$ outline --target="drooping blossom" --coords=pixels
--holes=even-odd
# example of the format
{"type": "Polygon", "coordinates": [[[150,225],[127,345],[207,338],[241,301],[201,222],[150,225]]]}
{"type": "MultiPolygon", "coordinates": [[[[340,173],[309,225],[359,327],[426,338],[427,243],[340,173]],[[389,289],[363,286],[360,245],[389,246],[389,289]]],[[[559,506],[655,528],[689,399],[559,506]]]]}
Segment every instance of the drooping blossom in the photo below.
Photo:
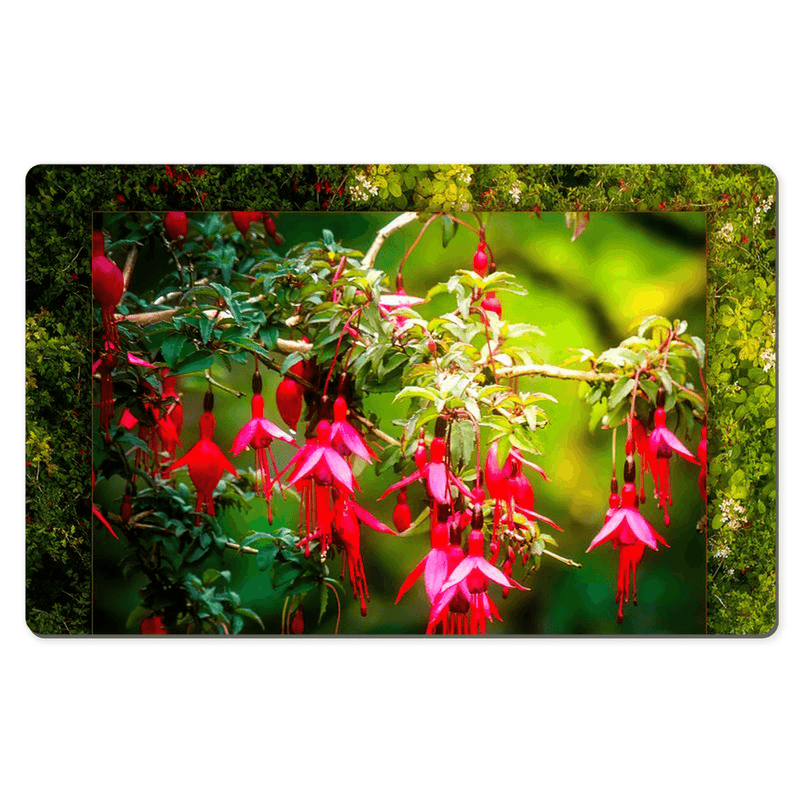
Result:
{"type": "Polygon", "coordinates": [[[342,549],[342,577],[346,568],[355,599],[360,599],[361,615],[366,617],[369,592],[361,552],[361,521],[377,531],[394,535],[394,531],[377,519],[346,495],[336,492],[337,496],[334,502],[334,510],[332,528],[332,543],[342,549]]]}
{"type": "Polygon", "coordinates": [[[302,507],[305,511],[306,551],[308,555],[308,542],[313,538],[319,538],[323,555],[331,545],[333,520],[332,493],[334,489],[341,494],[353,495],[357,485],[348,462],[331,446],[331,424],[326,420],[319,420],[314,436],[307,436],[306,442],[291,459],[282,472],[295,468],[286,483],[287,487],[297,483],[302,499],[302,507]]]}
{"type": "Polygon", "coordinates": [[[659,507],[664,509],[665,525],[670,525],[668,506],[672,504],[669,465],[672,454],[676,453],[689,462],[695,464],[700,463],[680,440],[666,426],[666,413],[664,407],[665,393],[662,387],[657,394],[657,405],[654,416],[654,428],[649,437],[649,448],[651,457],[655,459],[654,472],[656,491],[659,501],[659,507]]]}
{"type": "Polygon", "coordinates": [[[376,454],[366,443],[363,437],[347,420],[348,410],[345,398],[339,395],[333,405],[334,421],[331,427],[331,444],[341,455],[346,456],[354,455],[369,464],[373,458],[377,458],[376,454]]]}
{"type": "Polygon", "coordinates": [[[522,514],[527,520],[544,522],[561,532],[562,528],[550,519],[534,511],[535,498],[532,484],[522,471],[522,465],[527,466],[535,471],[545,479],[549,480],[544,470],[536,464],[525,459],[517,448],[511,448],[503,465],[499,464],[499,442],[495,441],[488,448],[483,475],[489,494],[495,501],[493,528],[493,539],[496,538],[498,526],[504,517],[508,525],[513,525],[514,512],[522,514]]]}
{"type": "MultiPolygon", "coordinates": [[[[472,494],[466,486],[451,470],[446,458],[447,446],[444,438],[446,422],[441,416],[437,421],[436,432],[430,446],[430,460],[420,466],[411,474],[388,488],[381,496],[379,500],[383,499],[395,490],[400,489],[418,480],[423,481],[430,496],[436,503],[449,505],[451,500],[451,486],[456,488],[466,497],[472,500],[472,494]]],[[[415,453],[415,463],[418,458],[415,453]]]]}
{"type": "Polygon", "coordinates": [[[258,222],[262,219],[263,215],[261,212],[232,212],[233,221],[243,238],[246,238],[250,225],[258,222]]]}
{"type": "Polygon", "coordinates": [[[398,275],[396,279],[396,293],[385,293],[380,296],[378,305],[382,314],[393,318],[395,325],[395,334],[400,335],[414,325],[408,315],[403,314],[398,311],[428,302],[425,298],[408,295],[404,289],[402,275],[398,275]]]}
{"type": "Polygon", "coordinates": [[[199,420],[200,438],[185,455],[164,469],[163,475],[167,476],[175,470],[184,466],[188,467],[190,478],[195,487],[197,494],[196,512],[205,510],[211,517],[215,515],[213,494],[224,472],[228,472],[235,477],[239,477],[237,471],[214,441],[215,418],[213,412],[213,395],[210,390],[204,397],[204,411],[199,420]]]}
{"type": "Polygon", "coordinates": [[[634,414],[630,419],[631,423],[632,438],[629,438],[626,444],[626,455],[631,455],[635,452],[638,452],[640,459],[640,492],[639,497],[640,503],[644,504],[646,499],[644,475],[649,470],[653,476],[653,480],[656,481],[654,462],[654,457],[650,450],[649,441],[649,437],[646,428],[637,415],[634,414]]]}
{"type": "Polygon", "coordinates": [[[635,482],[635,467],[632,455],[627,457],[625,467],[625,481],[621,496],[616,494],[616,481],[612,482],[612,490],[604,524],[587,549],[587,553],[597,546],[610,541],[613,548],[619,550],[619,560],[615,601],[618,605],[617,621],[621,622],[623,618],[623,603],[627,603],[632,595],[636,605],[636,569],[642,558],[646,547],[656,551],[659,544],[669,547],[666,542],[638,511],[638,500],[635,482]]]}
{"type": "Polygon", "coordinates": [[[442,586],[435,600],[429,617],[428,630],[429,633],[447,612],[450,603],[458,592],[469,601],[470,609],[470,633],[486,633],[486,620],[491,621],[496,617],[501,620],[497,607],[488,595],[489,583],[493,582],[505,587],[512,587],[527,590],[527,588],[505,575],[484,557],[485,541],[483,530],[483,512],[476,508],[473,512],[472,529],[468,537],[466,557],[458,563],[442,586]]]}
{"type": "Polygon", "coordinates": [[[707,503],[707,426],[704,424],[701,429],[701,439],[698,446],[697,455],[700,465],[700,471],[698,479],[698,485],[700,493],[704,503],[707,503]]]}
{"type": "Polygon", "coordinates": [[[293,445],[295,444],[294,439],[269,420],[264,417],[264,401],[262,393],[262,380],[259,372],[255,372],[252,381],[253,394],[251,404],[251,420],[245,424],[234,440],[231,451],[234,456],[239,454],[247,447],[254,449],[256,460],[256,490],[262,492],[267,502],[269,522],[272,523],[272,513],[271,500],[273,483],[270,472],[269,465],[271,460],[273,472],[277,477],[278,471],[271,445],[274,440],[278,439],[293,445]]]}
{"type": "Polygon", "coordinates": [[[105,255],[105,239],[101,230],[95,230],[92,234],[92,288],[94,299],[100,306],[105,341],[111,345],[105,349],[120,351],[121,347],[115,317],[116,308],[120,301],[124,292],[124,279],[121,271],[118,266],[105,255]]]}
{"type": "Polygon", "coordinates": [[[424,573],[424,580],[426,592],[432,604],[449,574],[447,553],[450,541],[450,533],[447,520],[447,508],[441,505],[437,518],[432,520],[430,532],[431,549],[414,568],[400,587],[395,603],[399,603],[402,597],[419,578],[424,573]]]}

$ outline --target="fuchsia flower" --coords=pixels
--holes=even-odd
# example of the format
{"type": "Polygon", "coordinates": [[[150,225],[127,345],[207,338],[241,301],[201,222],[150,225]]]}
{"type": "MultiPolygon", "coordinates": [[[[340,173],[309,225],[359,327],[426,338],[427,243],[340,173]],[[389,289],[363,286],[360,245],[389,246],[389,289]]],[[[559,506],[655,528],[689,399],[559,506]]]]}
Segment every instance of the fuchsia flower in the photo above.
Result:
{"type": "Polygon", "coordinates": [[[352,495],[357,485],[348,462],[331,446],[331,424],[326,420],[321,420],[316,427],[316,438],[308,437],[306,442],[289,462],[283,471],[296,467],[285,485],[299,484],[306,517],[306,534],[305,543],[308,556],[310,539],[319,538],[322,554],[326,553],[332,542],[333,524],[332,493],[335,489],[338,494],[352,495]],[[311,521],[316,520],[316,524],[312,530],[311,521]]]}
{"type": "Polygon", "coordinates": [[[264,400],[262,394],[262,379],[257,371],[252,378],[253,397],[251,403],[252,416],[250,421],[244,425],[234,440],[231,450],[233,455],[239,455],[247,446],[255,450],[256,462],[256,489],[262,492],[267,502],[269,522],[272,522],[271,496],[273,483],[270,475],[268,453],[276,477],[278,471],[271,445],[274,440],[278,439],[296,446],[294,439],[269,420],[264,417],[264,400]]]}
{"type": "Polygon", "coordinates": [[[348,408],[344,397],[338,396],[334,404],[334,421],[331,427],[331,445],[343,456],[355,455],[367,463],[371,463],[373,457],[377,458],[376,454],[366,443],[361,435],[347,420],[348,408]]]}
{"type": "Polygon", "coordinates": [[[450,485],[454,486],[466,497],[473,501],[473,495],[463,482],[450,471],[449,464],[445,462],[445,458],[447,447],[443,437],[444,433],[445,420],[440,417],[437,421],[437,430],[430,447],[430,462],[423,463],[424,452],[418,446],[415,459],[418,469],[411,474],[388,488],[378,499],[382,500],[392,492],[408,485],[419,479],[425,483],[428,493],[437,503],[449,505],[451,497],[450,490],[450,485]]]}
{"type": "Polygon", "coordinates": [[[363,522],[377,531],[394,535],[393,531],[344,494],[338,494],[334,503],[334,511],[332,529],[334,544],[342,548],[342,577],[347,566],[349,580],[353,590],[354,597],[360,600],[362,617],[367,615],[366,604],[369,600],[369,592],[360,547],[360,523],[363,522]]]}
{"type": "Polygon", "coordinates": [[[346,461],[331,445],[331,424],[326,420],[321,420],[316,427],[316,438],[308,440],[290,461],[286,467],[297,466],[285,485],[289,486],[307,476],[311,477],[319,484],[323,486],[335,485],[337,489],[352,494],[355,490],[355,483],[351,468],[346,461]]]}
{"type": "Polygon", "coordinates": [[[519,512],[529,520],[544,522],[560,531],[564,530],[550,519],[534,511],[535,498],[532,485],[521,469],[522,465],[528,466],[542,476],[545,480],[549,480],[544,470],[537,465],[523,458],[519,450],[515,448],[511,449],[504,465],[500,466],[498,454],[499,444],[496,440],[489,447],[486,458],[484,475],[488,492],[495,500],[494,528],[495,532],[500,521],[501,515],[500,502],[506,503],[507,509],[507,519],[512,525],[514,512],[519,512]]]}
{"type": "Polygon", "coordinates": [[[395,527],[398,532],[402,532],[406,530],[411,526],[412,516],[407,497],[407,490],[404,488],[399,491],[396,506],[393,512],[393,520],[395,527]]]}
{"type": "Polygon", "coordinates": [[[417,565],[407,577],[400,588],[395,602],[398,603],[402,597],[424,572],[424,579],[426,591],[432,604],[449,574],[448,557],[448,550],[450,539],[446,507],[440,505],[437,519],[433,520],[430,528],[431,549],[417,565]]]}
{"type": "Polygon", "coordinates": [[[667,506],[672,504],[670,485],[669,460],[675,452],[689,462],[695,464],[699,464],[698,460],[666,426],[666,413],[664,407],[665,393],[663,388],[658,390],[657,405],[654,416],[654,429],[650,434],[648,443],[651,459],[655,459],[655,467],[653,471],[657,496],[659,500],[659,507],[664,509],[665,524],[669,526],[670,520],[667,506]]]}
{"type": "Polygon", "coordinates": [[[187,466],[190,478],[197,492],[196,510],[199,514],[203,509],[210,515],[215,515],[213,494],[224,472],[228,472],[238,478],[237,471],[214,441],[215,418],[213,412],[213,395],[209,390],[204,399],[204,412],[199,419],[200,438],[185,455],[164,469],[163,475],[167,476],[176,469],[187,466]]]}
{"type": "Polygon", "coordinates": [[[697,455],[700,465],[700,473],[698,479],[698,485],[700,493],[704,503],[707,503],[707,427],[704,423],[701,430],[701,439],[698,446],[697,455]]]}
{"type": "Polygon", "coordinates": [[[493,582],[505,587],[513,587],[527,591],[527,588],[507,577],[484,557],[485,540],[483,530],[483,512],[476,507],[473,511],[472,529],[469,535],[467,555],[457,564],[443,584],[431,610],[428,626],[429,634],[447,612],[449,605],[459,591],[469,603],[471,632],[485,633],[487,620],[492,621],[495,616],[501,620],[497,607],[488,595],[489,582],[493,582]]]}
{"type": "Polygon", "coordinates": [[[395,322],[396,334],[402,334],[413,325],[409,316],[398,313],[391,314],[399,309],[406,309],[427,302],[425,298],[411,296],[406,293],[403,287],[402,277],[398,275],[396,281],[396,293],[392,294],[382,294],[379,301],[379,308],[384,315],[391,315],[395,322]]]}
{"type": "Polygon", "coordinates": [[[668,547],[667,543],[638,511],[638,501],[635,483],[635,467],[632,455],[627,457],[625,468],[625,481],[621,497],[616,494],[616,480],[612,480],[612,491],[604,525],[587,548],[587,553],[595,547],[611,540],[613,549],[619,549],[619,561],[615,601],[618,605],[617,621],[621,622],[623,618],[623,604],[629,601],[632,591],[634,606],[636,602],[636,569],[642,558],[646,547],[657,550],[659,543],[668,547]]]}

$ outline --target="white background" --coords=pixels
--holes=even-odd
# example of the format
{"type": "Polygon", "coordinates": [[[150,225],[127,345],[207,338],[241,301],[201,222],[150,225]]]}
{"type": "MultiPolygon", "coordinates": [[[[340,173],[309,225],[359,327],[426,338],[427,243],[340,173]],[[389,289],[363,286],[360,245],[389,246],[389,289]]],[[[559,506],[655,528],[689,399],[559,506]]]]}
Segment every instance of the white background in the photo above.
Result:
{"type": "Polygon", "coordinates": [[[785,797],[792,792],[796,755],[798,591],[792,584],[797,526],[785,501],[780,516],[780,627],[768,640],[423,640],[310,640],[37,639],[24,626],[23,398],[24,176],[37,163],[767,163],[780,179],[781,445],[781,489],[796,487],[794,401],[797,383],[788,344],[797,340],[795,237],[797,161],[797,49],[790,3],[611,2],[451,4],[416,3],[196,4],[136,3],[15,4],[0,55],[5,142],[2,193],[5,269],[16,300],[8,306],[14,388],[5,393],[7,548],[0,699],[2,783],[17,797],[140,798],[256,794],[283,797],[536,796],[551,797],[785,797]]]}

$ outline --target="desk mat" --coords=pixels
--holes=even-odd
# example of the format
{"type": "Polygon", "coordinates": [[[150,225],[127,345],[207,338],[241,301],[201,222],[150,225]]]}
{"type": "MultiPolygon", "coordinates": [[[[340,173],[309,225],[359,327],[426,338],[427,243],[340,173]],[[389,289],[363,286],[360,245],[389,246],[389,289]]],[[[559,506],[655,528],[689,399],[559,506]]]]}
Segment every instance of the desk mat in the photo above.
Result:
{"type": "Polygon", "coordinates": [[[766,167],[367,165],[363,166],[35,167],[28,175],[27,453],[28,624],[35,633],[154,634],[612,635],[767,634],[776,626],[775,595],[775,177],[766,167]]]}

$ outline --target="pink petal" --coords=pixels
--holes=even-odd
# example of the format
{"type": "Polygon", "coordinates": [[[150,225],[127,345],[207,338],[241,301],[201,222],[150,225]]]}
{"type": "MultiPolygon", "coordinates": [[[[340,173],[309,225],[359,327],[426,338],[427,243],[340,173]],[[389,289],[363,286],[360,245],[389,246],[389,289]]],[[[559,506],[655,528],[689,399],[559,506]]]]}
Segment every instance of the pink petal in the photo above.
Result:
{"type": "Polygon", "coordinates": [[[260,418],[254,421],[258,422],[263,431],[265,432],[274,439],[278,439],[290,443],[294,443],[293,437],[279,428],[279,427],[266,418],[260,418]]]}
{"type": "Polygon", "coordinates": [[[450,478],[453,483],[459,490],[463,495],[469,499],[474,502],[474,497],[472,493],[464,483],[456,476],[451,474],[450,478]]]}
{"type": "Polygon", "coordinates": [[[397,596],[396,605],[400,600],[401,598],[416,581],[422,573],[429,555],[430,553],[423,558],[407,577],[401,586],[397,596]]]}
{"type": "Polygon", "coordinates": [[[445,613],[450,602],[457,591],[457,586],[445,589],[444,586],[437,596],[430,614],[427,631],[429,632],[445,613]]]}
{"type": "Polygon", "coordinates": [[[587,553],[595,547],[605,542],[612,537],[617,529],[624,521],[626,517],[622,513],[622,509],[616,509],[608,521],[604,525],[592,541],[586,551],[587,553]]]}
{"type": "Polygon", "coordinates": [[[232,445],[231,452],[236,456],[247,447],[257,431],[258,425],[258,420],[252,419],[246,423],[237,435],[232,445]]]}
{"type": "Polygon", "coordinates": [[[549,524],[557,530],[563,532],[563,528],[562,528],[548,518],[533,511],[517,506],[516,509],[530,520],[532,518],[549,524]]]}
{"type": "Polygon", "coordinates": [[[447,577],[448,566],[446,550],[432,550],[428,555],[425,570],[425,585],[428,596],[432,603],[441,589],[447,577]]]}
{"type": "Polygon", "coordinates": [[[305,462],[294,474],[287,483],[287,487],[298,481],[310,473],[316,466],[323,454],[323,449],[317,446],[309,455],[305,462]]]}
{"type": "Polygon", "coordinates": [[[332,426],[331,440],[333,441],[338,432],[344,444],[350,452],[368,463],[373,462],[362,438],[354,428],[348,423],[344,422],[336,423],[332,426]]]}
{"type": "Polygon", "coordinates": [[[416,470],[415,472],[398,482],[389,487],[377,500],[381,500],[397,489],[404,487],[417,480],[421,477],[420,471],[416,470]]]}
{"type": "Polygon", "coordinates": [[[476,566],[477,557],[467,556],[456,566],[446,582],[442,585],[442,590],[448,589],[466,578],[476,566]]]}
{"type": "Polygon", "coordinates": [[[127,356],[129,363],[134,365],[141,366],[149,368],[156,369],[156,367],[152,364],[128,352],[127,356]]]}
{"type": "Polygon", "coordinates": [[[397,533],[386,525],[378,520],[358,504],[352,502],[351,505],[357,517],[364,523],[376,531],[386,533],[393,535],[397,535],[397,533]]]}
{"type": "Polygon", "coordinates": [[[354,491],[352,471],[343,457],[330,447],[323,447],[324,458],[334,477],[339,483],[343,485],[350,491],[354,491]]]}
{"type": "Polygon", "coordinates": [[[695,457],[672,432],[665,428],[662,434],[664,440],[673,450],[687,460],[695,464],[700,464],[695,457]]]}
{"type": "Polygon", "coordinates": [[[432,495],[437,502],[444,504],[448,503],[447,494],[447,469],[444,463],[439,463],[431,462],[427,467],[427,474],[428,486],[432,495]]]}
{"type": "Polygon", "coordinates": [[[477,567],[484,575],[492,581],[508,588],[511,588],[511,584],[504,574],[497,568],[484,559],[480,558],[477,561],[477,567]]]}
{"type": "Polygon", "coordinates": [[[649,524],[636,509],[628,508],[620,510],[626,519],[631,530],[638,539],[652,549],[657,550],[657,545],[653,529],[649,524]]]}

